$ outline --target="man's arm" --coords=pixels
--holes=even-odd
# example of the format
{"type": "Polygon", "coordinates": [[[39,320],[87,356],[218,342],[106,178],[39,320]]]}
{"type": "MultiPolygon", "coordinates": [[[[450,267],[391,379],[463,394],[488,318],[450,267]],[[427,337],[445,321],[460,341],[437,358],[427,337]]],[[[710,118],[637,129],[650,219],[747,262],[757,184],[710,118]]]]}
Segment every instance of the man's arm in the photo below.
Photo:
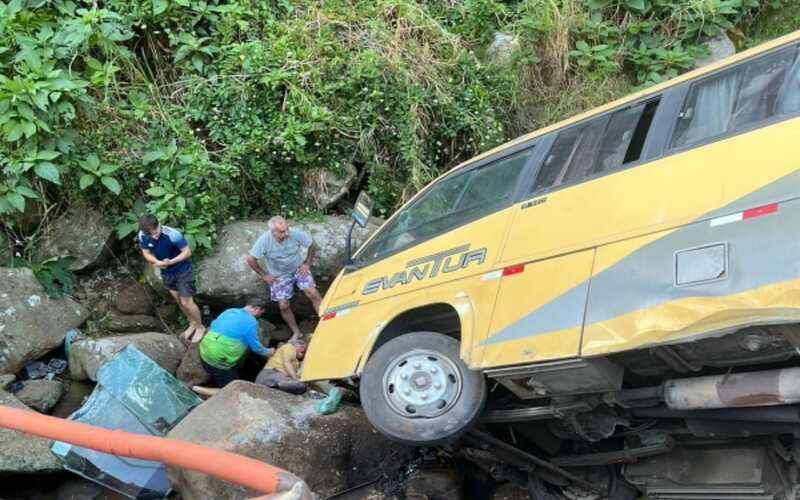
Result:
{"type": "Polygon", "coordinates": [[[271,285],[274,281],[274,277],[265,272],[260,265],[257,258],[247,254],[245,258],[248,265],[253,271],[257,273],[262,280],[271,285]]]}
{"type": "Polygon", "coordinates": [[[266,348],[260,341],[258,337],[258,327],[249,330],[244,337],[245,343],[249,349],[258,354],[262,356],[268,356],[274,353],[274,350],[266,348]]]}
{"type": "Polygon", "coordinates": [[[173,258],[164,260],[168,265],[173,265],[188,259],[191,257],[192,253],[191,248],[187,245],[182,248],[180,253],[173,258]]]}
{"type": "Polygon", "coordinates": [[[146,249],[142,249],[142,254],[144,259],[151,264],[157,268],[162,269],[168,265],[165,261],[161,261],[154,256],[150,251],[146,249]]]}
{"type": "Polygon", "coordinates": [[[293,350],[291,354],[286,349],[283,354],[283,363],[290,377],[298,381],[299,377],[294,367],[294,362],[296,359],[296,355],[293,350]]]}
{"type": "Polygon", "coordinates": [[[305,260],[298,269],[301,274],[305,275],[310,273],[310,268],[317,251],[317,246],[313,241],[308,248],[307,252],[307,256],[305,260]]]}

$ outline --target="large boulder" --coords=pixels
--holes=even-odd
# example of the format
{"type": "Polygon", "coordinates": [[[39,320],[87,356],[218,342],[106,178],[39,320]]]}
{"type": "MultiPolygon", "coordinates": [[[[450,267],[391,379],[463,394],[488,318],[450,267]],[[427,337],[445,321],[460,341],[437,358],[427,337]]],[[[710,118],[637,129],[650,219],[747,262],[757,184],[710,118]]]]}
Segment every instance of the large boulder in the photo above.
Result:
{"type": "Polygon", "coordinates": [[[116,333],[138,333],[164,330],[164,326],[158,318],[152,316],[136,314],[132,315],[120,314],[119,312],[112,310],[103,319],[102,326],[106,331],[116,333]]]}
{"type": "Polygon", "coordinates": [[[149,291],[145,285],[138,283],[134,283],[119,290],[115,299],[115,306],[118,311],[124,314],[133,315],[147,315],[152,313],[154,308],[154,303],[149,291]]]}
{"type": "Polygon", "coordinates": [[[695,61],[695,67],[697,68],[711,64],[726,58],[735,54],[736,50],[735,46],[726,33],[723,32],[718,35],[705,41],[702,45],[707,51],[708,55],[695,61]]]}
{"type": "Polygon", "coordinates": [[[201,361],[199,353],[198,344],[190,344],[185,353],[176,371],[176,378],[189,386],[198,385],[203,385],[209,381],[210,377],[203,367],[201,361]]]}
{"type": "Polygon", "coordinates": [[[167,334],[152,332],[144,333],[105,337],[97,339],[82,339],[71,344],[69,355],[69,361],[70,375],[73,380],[96,380],[97,371],[101,365],[112,358],[128,345],[132,344],[167,371],[174,375],[187,349],[176,337],[167,334]]]}
{"type": "MultiPolygon", "coordinates": [[[[373,430],[360,409],[343,405],[333,415],[319,416],[313,408],[315,401],[302,396],[297,396],[242,381],[236,381],[196,408],[169,433],[168,437],[192,442],[245,455],[285,469],[304,480],[312,490],[324,498],[336,492],[379,476],[385,471],[397,467],[407,456],[408,450],[390,442],[373,430]]],[[[213,498],[218,499],[242,499],[255,496],[256,493],[206,475],[182,469],[169,468],[169,476],[184,500],[213,498]]]]}
{"type": "Polygon", "coordinates": [[[36,255],[39,261],[56,256],[72,256],[76,259],[70,267],[74,271],[83,271],[95,268],[111,255],[110,248],[115,239],[114,227],[103,213],[82,205],[76,205],[55,220],[39,244],[36,255]]]}
{"type": "Polygon", "coordinates": [[[491,63],[499,65],[504,65],[510,62],[513,55],[520,47],[519,39],[513,34],[501,32],[496,32],[491,43],[486,52],[488,58],[491,63]]]}
{"type": "MultiPolygon", "coordinates": [[[[50,441],[45,439],[11,430],[0,428],[0,475],[11,473],[48,473],[62,470],[61,462],[50,452],[50,441]]],[[[0,391],[0,405],[31,411],[13,395],[5,391],[0,391]]]]}
{"type": "MultiPolygon", "coordinates": [[[[196,274],[199,295],[201,300],[220,306],[241,306],[248,295],[265,293],[265,285],[249,267],[245,261],[245,257],[258,237],[267,230],[267,221],[241,221],[228,224],[222,228],[217,246],[212,255],[198,263],[196,274]]],[[[290,226],[301,228],[309,232],[312,236],[318,248],[312,271],[319,287],[324,292],[346,262],[346,241],[352,219],[344,216],[325,216],[321,222],[290,222],[290,226]]],[[[357,248],[378,226],[372,225],[365,229],[355,228],[353,240],[353,249],[357,248]]]]}
{"type": "Polygon", "coordinates": [[[332,206],[340,199],[347,194],[358,175],[356,168],[350,164],[346,164],[342,169],[342,173],[337,173],[324,169],[314,169],[309,171],[304,177],[303,193],[309,198],[313,200],[319,209],[324,210],[332,206]]]}
{"type": "Polygon", "coordinates": [[[0,373],[16,373],[28,362],[38,358],[63,343],[67,331],[81,325],[88,316],[88,312],[78,303],[69,298],[50,299],[29,268],[0,268],[0,373]]]}
{"type": "Polygon", "coordinates": [[[58,402],[64,393],[64,388],[62,383],[57,380],[30,380],[23,382],[22,388],[15,393],[15,397],[19,399],[25,405],[43,413],[49,412],[58,402]]]}

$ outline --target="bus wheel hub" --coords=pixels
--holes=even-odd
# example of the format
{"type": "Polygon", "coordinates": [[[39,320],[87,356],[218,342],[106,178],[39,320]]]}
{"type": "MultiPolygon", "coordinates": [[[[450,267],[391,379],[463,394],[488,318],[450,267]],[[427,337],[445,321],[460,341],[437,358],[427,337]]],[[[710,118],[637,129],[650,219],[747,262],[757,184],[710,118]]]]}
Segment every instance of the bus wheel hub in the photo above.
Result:
{"type": "Polygon", "coordinates": [[[413,350],[395,360],[386,370],[383,383],[384,395],[394,411],[405,417],[434,417],[445,413],[457,399],[461,389],[461,381],[458,370],[450,360],[433,351],[421,350],[413,350]]]}

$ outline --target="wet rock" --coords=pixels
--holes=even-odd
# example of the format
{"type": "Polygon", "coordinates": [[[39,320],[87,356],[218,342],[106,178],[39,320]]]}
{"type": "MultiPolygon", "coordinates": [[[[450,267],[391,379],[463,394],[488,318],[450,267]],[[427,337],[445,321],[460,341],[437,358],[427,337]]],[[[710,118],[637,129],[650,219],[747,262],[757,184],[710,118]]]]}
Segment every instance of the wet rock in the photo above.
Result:
{"type": "Polygon", "coordinates": [[[347,194],[359,174],[353,165],[347,164],[342,168],[343,172],[337,173],[324,169],[317,169],[309,171],[305,176],[303,190],[304,194],[309,198],[313,200],[319,209],[323,210],[332,206],[340,199],[347,194]]]}
{"type": "Polygon", "coordinates": [[[695,67],[697,68],[711,64],[733,55],[737,52],[734,44],[726,34],[723,32],[716,36],[706,41],[702,45],[709,53],[706,57],[695,60],[695,67]]]}
{"type": "Polygon", "coordinates": [[[405,498],[408,500],[444,500],[459,499],[463,498],[462,486],[463,480],[462,474],[454,468],[442,465],[444,466],[434,466],[416,470],[409,476],[406,487],[406,493],[405,498]]]}
{"type": "Polygon", "coordinates": [[[507,64],[511,59],[514,52],[518,50],[520,45],[517,37],[512,34],[501,32],[496,32],[492,42],[486,52],[490,62],[495,64],[502,65],[507,64]]]}
{"type": "Polygon", "coordinates": [[[208,374],[202,366],[197,344],[190,344],[186,351],[176,372],[176,378],[190,386],[195,385],[202,385],[208,382],[210,378],[208,374]]]}
{"type": "MultiPolygon", "coordinates": [[[[199,299],[214,305],[232,307],[241,306],[248,295],[264,295],[267,287],[246,264],[245,257],[258,237],[267,230],[267,221],[242,221],[226,225],[221,231],[218,245],[211,256],[198,263],[196,271],[199,299]]],[[[302,228],[311,234],[318,248],[317,255],[312,267],[312,271],[319,287],[324,292],[346,261],[345,249],[347,236],[352,221],[349,217],[339,216],[326,216],[321,222],[290,222],[291,226],[302,228]]],[[[357,228],[354,232],[354,249],[378,227],[373,225],[365,229],[357,228]]],[[[299,292],[295,297],[303,295],[299,292]]]]}
{"type": "MultiPolygon", "coordinates": [[[[372,429],[360,409],[344,405],[334,414],[325,416],[317,415],[313,408],[314,400],[285,393],[242,381],[236,381],[196,408],[169,433],[168,437],[192,442],[245,455],[282,468],[305,480],[311,489],[323,497],[381,475],[383,471],[404,460],[407,450],[385,439],[372,429]]],[[[257,494],[203,474],[170,467],[169,476],[185,500],[212,498],[219,499],[242,499],[257,494]]]]}
{"type": "Polygon", "coordinates": [[[102,322],[103,328],[109,332],[118,333],[138,333],[164,330],[164,326],[161,321],[152,316],[146,315],[129,315],[121,314],[115,311],[110,311],[105,317],[102,322]]]}
{"type": "Polygon", "coordinates": [[[48,233],[44,235],[37,250],[37,260],[43,260],[56,256],[73,256],[77,260],[69,267],[74,271],[85,271],[95,268],[111,255],[110,247],[115,240],[114,228],[102,213],[81,205],[76,205],[60,217],[51,225],[48,233]],[[80,237],[76,237],[76,228],[80,228],[80,237]]]}
{"type": "MultiPolygon", "coordinates": [[[[49,440],[10,430],[0,428],[0,474],[11,473],[45,473],[58,471],[62,469],[60,462],[49,450],[50,444],[49,440]]],[[[10,393],[0,390],[0,405],[32,411],[10,393]]]]}
{"type": "Polygon", "coordinates": [[[23,404],[42,413],[47,413],[58,403],[64,392],[63,384],[59,381],[55,380],[30,380],[23,382],[23,387],[14,394],[23,404]]]}
{"type": "Polygon", "coordinates": [[[49,298],[30,270],[22,268],[0,268],[0,373],[16,373],[28,362],[42,356],[62,343],[68,330],[80,326],[88,316],[88,312],[78,303],[69,298],[55,299],[49,298]]]}
{"type": "Polygon", "coordinates": [[[117,295],[115,301],[115,306],[118,311],[124,314],[133,315],[150,315],[153,311],[153,301],[145,285],[137,283],[128,286],[120,290],[117,295]]]}
{"type": "Polygon", "coordinates": [[[132,344],[167,371],[174,375],[187,349],[176,337],[167,334],[152,332],[144,333],[105,337],[98,339],[84,339],[73,343],[70,350],[69,357],[70,376],[74,380],[82,380],[89,379],[95,381],[99,367],[128,345],[132,344]]]}
{"type": "Polygon", "coordinates": [[[520,486],[510,483],[506,483],[497,488],[491,496],[491,500],[528,500],[530,497],[528,490],[520,486]]]}

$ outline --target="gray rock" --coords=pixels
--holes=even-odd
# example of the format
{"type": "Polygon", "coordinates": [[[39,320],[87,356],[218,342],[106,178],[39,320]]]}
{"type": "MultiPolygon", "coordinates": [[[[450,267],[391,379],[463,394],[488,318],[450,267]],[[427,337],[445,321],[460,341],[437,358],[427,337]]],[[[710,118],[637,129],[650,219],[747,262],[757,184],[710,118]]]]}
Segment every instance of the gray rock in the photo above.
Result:
{"type": "Polygon", "coordinates": [[[313,199],[318,208],[322,210],[329,208],[345,195],[347,194],[358,175],[356,168],[352,165],[346,164],[343,169],[344,171],[342,175],[323,169],[315,169],[308,172],[305,176],[304,181],[303,192],[308,198],[313,199]]]}
{"type": "Polygon", "coordinates": [[[14,374],[2,374],[4,375],[0,375],[0,390],[6,390],[6,387],[10,384],[15,381],[16,377],[14,374]]]}
{"type": "Polygon", "coordinates": [[[53,498],[60,500],[125,500],[127,497],[119,493],[107,489],[95,483],[82,479],[72,479],[60,485],[56,491],[53,498]]]}
{"type": "Polygon", "coordinates": [[[147,315],[153,313],[153,301],[146,286],[138,283],[127,286],[120,290],[117,295],[115,301],[116,309],[123,314],[136,315],[147,315]]]}
{"type": "Polygon", "coordinates": [[[726,58],[735,54],[736,50],[735,46],[728,36],[723,32],[717,36],[706,41],[702,45],[709,53],[706,57],[695,60],[695,67],[697,68],[711,64],[726,58]]]}
{"type": "Polygon", "coordinates": [[[46,233],[40,243],[36,253],[38,260],[43,260],[55,256],[72,256],[77,258],[70,268],[74,271],[83,271],[95,268],[111,255],[110,247],[115,240],[115,232],[113,227],[103,214],[93,209],[80,205],[75,205],[52,224],[48,233],[46,233]],[[76,230],[80,230],[80,237],[76,237],[76,230]]]}
{"type": "Polygon", "coordinates": [[[190,344],[186,351],[176,372],[176,376],[180,381],[185,382],[188,386],[199,385],[203,385],[209,381],[210,377],[202,366],[200,358],[197,344],[190,344]]]}
{"type": "Polygon", "coordinates": [[[520,44],[518,38],[512,34],[501,32],[496,32],[494,35],[493,41],[487,49],[487,56],[490,62],[494,64],[501,65],[507,64],[510,60],[514,52],[519,49],[520,44]]]}
{"type": "Polygon", "coordinates": [[[55,299],[49,298],[30,270],[23,268],[0,268],[0,373],[16,373],[28,362],[38,358],[63,343],[67,331],[81,325],[88,316],[88,312],[78,303],[69,298],[55,299]]]}
{"type": "MultiPolygon", "coordinates": [[[[48,473],[62,470],[61,462],[49,451],[50,444],[49,440],[10,430],[0,428],[0,473],[48,473]]],[[[0,405],[8,406],[14,408],[32,411],[10,393],[0,390],[0,405]]]]}
{"type": "MultiPolygon", "coordinates": [[[[197,285],[200,299],[211,304],[222,306],[241,306],[248,295],[266,293],[266,286],[246,264],[245,257],[258,237],[267,230],[267,221],[243,221],[229,224],[222,228],[217,246],[211,256],[198,263],[196,270],[197,285]]],[[[345,248],[347,236],[352,219],[342,216],[327,216],[320,222],[290,222],[290,226],[302,228],[310,233],[318,247],[317,255],[312,267],[312,271],[319,287],[324,292],[346,262],[345,248]]],[[[372,225],[365,229],[357,228],[354,232],[354,248],[361,244],[377,227],[372,225]]]]}
{"type": "Polygon", "coordinates": [[[148,315],[129,315],[121,314],[115,311],[110,311],[102,321],[102,325],[105,330],[115,333],[138,333],[164,330],[164,326],[159,319],[148,315]]]}
{"type": "Polygon", "coordinates": [[[507,483],[497,488],[491,496],[491,500],[527,500],[530,498],[528,489],[511,483],[507,483]]]}
{"type": "Polygon", "coordinates": [[[56,405],[61,398],[64,392],[63,384],[59,381],[55,380],[43,380],[30,380],[23,382],[23,387],[14,394],[22,403],[42,413],[47,413],[56,405]]]}
{"type": "Polygon", "coordinates": [[[462,490],[463,476],[458,470],[451,466],[442,465],[413,470],[407,481],[405,499],[410,500],[445,499],[464,499],[462,490]]]}
{"type": "Polygon", "coordinates": [[[89,379],[95,381],[99,367],[128,345],[132,344],[167,371],[174,375],[187,349],[176,337],[167,334],[152,332],[106,337],[98,339],[84,339],[73,343],[70,350],[69,357],[70,376],[74,380],[82,380],[89,379]]]}
{"type": "MultiPolygon", "coordinates": [[[[342,489],[362,483],[367,478],[376,477],[406,458],[408,450],[388,441],[374,431],[359,408],[342,405],[335,414],[325,416],[317,415],[313,408],[314,400],[285,393],[242,381],[236,381],[196,408],[169,433],[168,437],[192,442],[245,455],[282,468],[305,480],[309,487],[324,498],[342,489]]],[[[244,489],[199,473],[169,467],[170,478],[185,500],[212,498],[219,499],[240,499],[255,496],[256,492],[244,489]]]]}

